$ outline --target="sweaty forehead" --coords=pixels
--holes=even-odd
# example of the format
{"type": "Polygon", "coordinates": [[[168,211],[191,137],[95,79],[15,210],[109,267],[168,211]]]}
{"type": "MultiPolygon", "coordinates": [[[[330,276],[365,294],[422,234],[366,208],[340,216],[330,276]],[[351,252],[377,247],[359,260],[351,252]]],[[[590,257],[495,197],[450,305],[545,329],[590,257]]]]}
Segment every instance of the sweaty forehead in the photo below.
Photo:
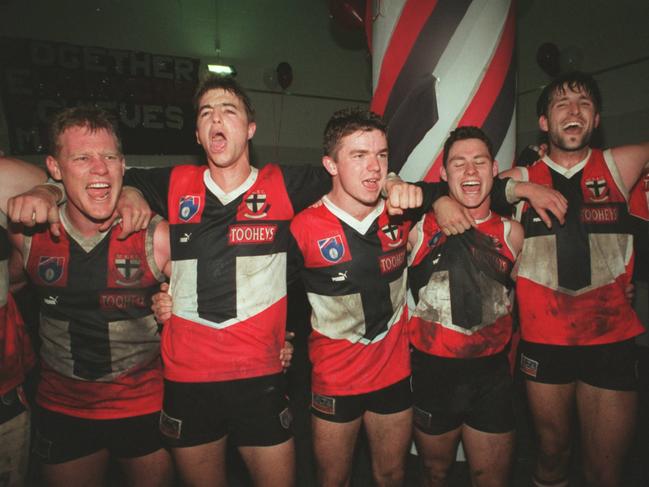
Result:
{"type": "Polygon", "coordinates": [[[592,97],[589,93],[584,90],[583,86],[579,85],[575,85],[571,86],[570,84],[566,83],[560,87],[557,87],[553,92],[551,97],[551,101],[567,96],[571,95],[575,95],[587,98],[592,101],[592,97]]]}
{"type": "Polygon", "coordinates": [[[227,104],[234,105],[240,107],[242,104],[238,97],[233,93],[229,91],[219,88],[215,88],[210,90],[203,94],[201,98],[199,103],[199,107],[206,105],[210,105],[227,104]]]}
{"type": "Polygon", "coordinates": [[[489,150],[484,141],[474,138],[464,139],[455,141],[449,151],[449,160],[456,158],[479,157],[486,157],[490,158],[489,150]]]}

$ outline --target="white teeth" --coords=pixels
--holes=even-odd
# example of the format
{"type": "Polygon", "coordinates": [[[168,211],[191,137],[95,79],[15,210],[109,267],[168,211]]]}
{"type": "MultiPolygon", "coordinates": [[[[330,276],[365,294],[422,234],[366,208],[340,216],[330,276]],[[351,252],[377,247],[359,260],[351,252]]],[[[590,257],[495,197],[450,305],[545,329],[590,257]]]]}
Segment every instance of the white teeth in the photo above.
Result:
{"type": "Polygon", "coordinates": [[[109,188],[109,184],[105,183],[92,183],[88,185],[88,188],[95,189],[104,189],[109,188]]]}
{"type": "Polygon", "coordinates": [[[478,181],[469,181],[462,183],[462,186],[476,186],[480,184],[478,181]]]}
{"type": "Polygon", "coordinates": [[[575,127],[582,127],[582,124],[578,122],[569,122],[562,127],[565,129],[567,129],[575,127]]]}

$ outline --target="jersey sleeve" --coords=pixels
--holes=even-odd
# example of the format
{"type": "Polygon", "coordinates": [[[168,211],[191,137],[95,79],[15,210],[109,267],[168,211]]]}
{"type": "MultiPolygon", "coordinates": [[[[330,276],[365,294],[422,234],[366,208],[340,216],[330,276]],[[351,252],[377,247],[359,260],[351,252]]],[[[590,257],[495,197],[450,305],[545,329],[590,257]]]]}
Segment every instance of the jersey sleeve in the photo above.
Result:
{"type": "Polygon", "coordinates": [[[164,167],[148,169],[134,168],[126,170],[124,178],[124,186],[131,186],[141,191],[145,199],[154,212],[168,219],[168,195],[170,178],[173,167],[164,167]]]}
{"type": "Polygon", "coordinates": [[[300,165],[302,166],[280,166],[284,179],[287,191],[295,213],[299,212],[315,202],[330,191],[332,186],[331,176],[326,171],[323,167],[300,165]]]}
{"type": "Polygon", "coordinates": [[[414,184],[422,189],[423,196],[423,200],[422,204],[419,208],[411,209],[405,212],[407,219],[413,222],[419,221],[432,207],[436,200],[443,196],[448,196],[448,187],[447,183],[443,181],[435,182],[429,182],[422,181],[414,183],[414,184]]]}

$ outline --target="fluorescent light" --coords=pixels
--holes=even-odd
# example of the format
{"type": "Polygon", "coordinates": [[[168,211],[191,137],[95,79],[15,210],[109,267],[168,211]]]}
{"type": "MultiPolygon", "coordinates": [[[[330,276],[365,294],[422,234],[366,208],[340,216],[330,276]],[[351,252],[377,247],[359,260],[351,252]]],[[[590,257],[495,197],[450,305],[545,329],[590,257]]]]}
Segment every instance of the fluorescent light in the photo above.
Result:
{"type": "Polygon", "coordinates": [[[221,75],[228,75],[232,76],[236,75],[236,71],[233,66],[216,64],[208,64],[207,67],[210,72],[221,75]]]}

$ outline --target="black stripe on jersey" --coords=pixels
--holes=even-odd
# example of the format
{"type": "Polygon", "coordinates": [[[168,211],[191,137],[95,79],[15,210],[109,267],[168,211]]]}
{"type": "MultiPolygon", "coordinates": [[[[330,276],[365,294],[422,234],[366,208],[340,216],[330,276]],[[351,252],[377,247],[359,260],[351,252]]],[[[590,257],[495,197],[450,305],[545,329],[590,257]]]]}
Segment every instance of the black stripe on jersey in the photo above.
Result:
{"type": "Polygon", "coordinates": [[[147,289],[107,288],[108,276],[110,236],[107,236],[88,253],[75,241],[70,239],[67,286],[62,288],[43,286],[36,286],[43,302],[45,298],[54,294],[58,297],[56,306],[42,305],[41,310],[44,315],[59,320],[69,322],[70,350],[74,363],[74,374],[82,379],[95,380],[112,372],[109,322],[143,317],[151,314],[150,307],[151,299],[155,286],[147,289]],[[115,307],[101,307],[102,294],[110,293],[112,297],[122,294],[130,296],[142,295],[146,303],[144,307],[131,307],[127,309],[115,307]]]}
{"type": "Polygon", "coordinates": [[[591,285],[591,261],[589,237],[590,233],[615,234],[631,233],[633,217],[629,215],[626,203],[584,203],[581,185],[583,170],[568,179],[554,170],[550,170],[553,188],[562,193],[568,201],[568,207],[565,225],[561,226],[553,217],[553,226],[549,230],[540,220],[537,213],[530,207],[527,211],[523,221],[526,239],[538,236],[556,235],[558,282],[559,286],[566,289],[575,290],[582,289],[591,285]],[[603,220],[596,223],[584,221],[584,214],[607,212],[616,216],[609,221],[603,220]]]}
{"type": "MultiPolygon", "coordinates": [[[[236,221],[236,212],[242,201],[243,195],[224,206],[215,196],[208,192],[201,222],[196,224],[178,224],[169,226],[173,261],[190,260],[197,260],[197,277],[196,288],[198,312],[199,317],[213,322],[220,323],[237,317],[237,306],[236,263],[237,257],[263,256],[286,251],[288,247],[289,221],[258,220],[236,221]],[[235,227],[253,229],[274,227],[274,236],[272,241],[265,243],[255,242],[251,243],[231,242],[232,231],[235,227]]],[[[263,288],[257,291],[263,293],[263,288]]]]}
{"type": "Polygon", "coordinates": [[[304,280],[311,286],[308,290],[324,296],[341,296],[360,293],[365,321],[365,330],[364,338],[370,341],[381,333],[386,331],[388,323],[394,312],[391,301],[389,284],[401,276],[405,267],[405,258],[402,264],[396,267],[388,273],[381,273],[380,264],[380,258],[404,251],[403,247],[391,252],[384,252],[377,234],[378,230],[378,221],[375,221],[364,236],[345,223],[341,221],[341,225],[344,232],[351,257],[350,261],[322,268],[311,269],[307,268],[303,271],[309,276],[304,280]],[[342,282],[332,280],[341,274],[346,274],[347,279],[342,282]]]}

